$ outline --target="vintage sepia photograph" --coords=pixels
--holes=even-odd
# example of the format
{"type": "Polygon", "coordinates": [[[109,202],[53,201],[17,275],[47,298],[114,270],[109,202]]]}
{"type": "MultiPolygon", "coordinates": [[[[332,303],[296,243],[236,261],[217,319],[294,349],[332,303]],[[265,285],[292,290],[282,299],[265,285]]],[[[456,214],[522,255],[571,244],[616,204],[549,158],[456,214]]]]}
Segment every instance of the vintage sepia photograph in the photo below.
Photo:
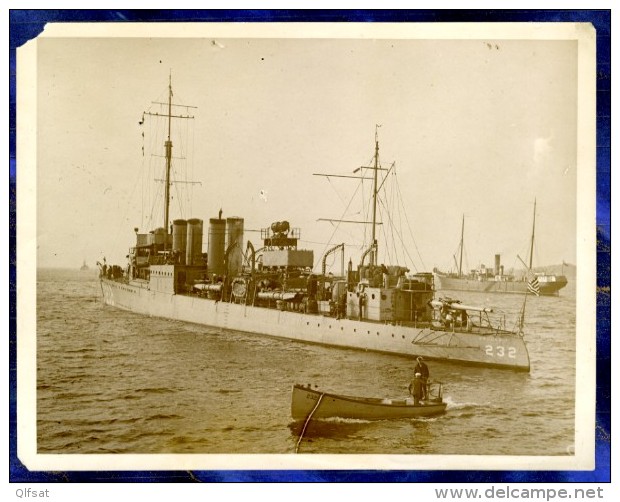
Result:
{"type": "Polygon", "coordinates": [[[320,24],[49,24],[39,37],[18,49],[18,166],[18,261],[21,281],[18,293],[18,455],[29,469],[502,469],[590,470],[594,468],[595,341],[596,35],[586,23],[320,24]]]}

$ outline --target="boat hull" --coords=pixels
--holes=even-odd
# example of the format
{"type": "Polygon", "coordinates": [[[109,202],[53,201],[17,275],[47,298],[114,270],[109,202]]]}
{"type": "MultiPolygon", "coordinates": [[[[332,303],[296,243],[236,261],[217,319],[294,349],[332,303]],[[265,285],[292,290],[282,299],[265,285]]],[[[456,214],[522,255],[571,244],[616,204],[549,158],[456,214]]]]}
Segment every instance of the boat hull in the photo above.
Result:
{"type": "Polygon", "coordinates": [[[291,413],[293,420],[336,418],[371,420],[400,419],[435,416],[445,412],[446,406],[441,400],[425,402],[415,405],[411,402],[403,400],[391,400],[367,398],[361,398],[325,393],[305,387],[295,385],[292,392],[291,413]]]}
{"type": "MultiPolygon", "coordinates": [[[[458,291],[464,291],[490,293],[527,294],[532,294],[528,289],[528,283],[525,281],[507,281],[481,280],[464,278],[452,277],[437,274],[436,279],[439,285],[439,289],[444,289],[458,291]]],[[[549,277],[539,278],[539,285],[540,295],[547,296],[557,296],[560,290],[567,285],[567,280],[565,276],[547,276],[549,277]]]]}
{"type": "Polygon", "coordinates": [[[105,278],[100,280],[104,304],[145,315],[194,323],[207,326],[330,346],[386,353],[410,357],[423,356],[429,359],[526,371],[530,368],[529,357],[525,343],[521,336],[506,332],[488,334],[464,333],[345,319],[338,319],[317,314],[309,314],[217,301],[194,295],[185,295],[162,292],[149,289],[147,284],[134,284],[105,278]]]}

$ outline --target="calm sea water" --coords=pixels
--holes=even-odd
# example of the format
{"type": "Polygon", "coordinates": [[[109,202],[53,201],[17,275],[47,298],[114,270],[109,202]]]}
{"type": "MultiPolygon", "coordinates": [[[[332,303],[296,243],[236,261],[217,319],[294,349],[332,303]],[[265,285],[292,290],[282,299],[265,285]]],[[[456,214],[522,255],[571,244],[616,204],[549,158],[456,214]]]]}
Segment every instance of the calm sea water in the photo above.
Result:
{"type": "MultiPolygon", "coordinates": [[[[322,390],[379,397],[405,397],[414,365],[409,358],[309,345],[132,314],[103,305],[95,271],[39,270],[37,290],[37,448],[40,453],[294,453],[300,428],[290,417],[291,384],[312,383],[322,390]]],[[[444,382],[444,396],[448,403],[447,413],[437,418],[381,421],[334,420],[310,423],[300,446],[300,453],[383,453],[505,455],[571,455],[575,430],[575,289],[570,283],[560,297],[528,298],[526,339],[533,368],[529,374],[435,362],[429,362],[431,377],[444,382]]],[[[467,303],[483,304],[516,313],[523,301],[521,296],[449,293],[467,303]]]]}

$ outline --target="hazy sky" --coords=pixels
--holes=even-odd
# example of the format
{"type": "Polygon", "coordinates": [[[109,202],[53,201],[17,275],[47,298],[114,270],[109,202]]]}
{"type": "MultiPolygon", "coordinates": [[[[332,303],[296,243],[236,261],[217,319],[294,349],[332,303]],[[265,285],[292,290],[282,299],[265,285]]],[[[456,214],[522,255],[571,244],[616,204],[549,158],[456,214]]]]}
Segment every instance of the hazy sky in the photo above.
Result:
{"type": "MultiPolygon", "coordinates": [[[[381,165],[388,169],[394,162],[404,206],[394,220],[404,231],[403,240],[412,270],[453,267],[460,238],[461,218],[465,214],[465,267],[491,263],[498,252],[507,268],[520,266],[516,256],[527,257],[535,198],[538,204],[534,264],[543,265],[576,261],[577,118],[577,42],[553,40],[452,40],[270,39],[52,38],[38,40],[38,205],[38,266],[80,267],[83,258],[90,264],[103,257],[123,265],[128,248],[134,244],[134,226],[146,231],[162,225],[161,206],[153,213],[148,199],[162,189],[163,166],[163,142],[161,130],[155,138],[156,119],[141,124],[143,110],[159,111],[154,101],[165,101],[171,71],[175,102],[196,106],[192,123],[174,121],[174,155],[185,159],[175,160],[175,178],[202,182],[192,187],[191,209],[174,186],[170,219],[198,217],[206,222],[222,208],[224,216],[244,216],[246,229],[257,230],[284,219],[302,230],[301,247],[315,249],[315,264],[326,247],[344,242],[355,263],[363,246],[364,225],[347,225],[335,233],[333,225],[318,218],[366,219],[366,210],[357,199],[346,208],[359,183],[355,180],[318,177],[312,173],[349,174],[372,161],[376,123],[379,127],[381,165]],[[177,132],[189,133],[181,140],[177,132]]],[[[400,251],[387,255],[382,247],[379,262],[392,263],[400,251]]],[[[259,233],[247,232],[244,236],[260,248],[259,233]]],[[[382,207],[380,218],[386,228],[388,219],[382,207]]]]}

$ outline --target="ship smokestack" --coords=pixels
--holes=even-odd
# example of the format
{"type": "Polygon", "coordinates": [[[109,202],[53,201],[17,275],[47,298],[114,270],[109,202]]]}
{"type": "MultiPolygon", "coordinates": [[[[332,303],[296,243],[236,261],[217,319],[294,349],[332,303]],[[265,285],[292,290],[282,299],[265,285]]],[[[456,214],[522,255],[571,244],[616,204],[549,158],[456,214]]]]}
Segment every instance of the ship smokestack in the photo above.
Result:
{"type": "Polygon", "coordinates": [[[172,243],[172,250],[179,253],[179,263],[183,266],[186,262],[186,255],[187,233],[187,221],[182,219],[178,219],[173,221],[172,243]]]}
{"type": "Polygon", "coordinates": [[[153,232],[152,243],[156,245],[162,250],[165,243],[166,234],[166,230],[165,229],[160,227],[160,228],[155,229],[153,232]]]}
{"type": "Polygon", "coordinates": [[[500,254],[495,254],[495,270],[494,272],[496,276],[499,275],[500,275],[500,254]]]}
{"type": "Polygon", "coordinates": [[[243,252],[244,224],[244,219],[237,217],[226,218],[227,236],[226,248],[231,250],[228,259],[228,272],[232,277],[240,273],[242,268],[243,252]],[[238,244],[233,248],[230,247],[235,244],[238,244]]]}
{"type": "Polygon", "coordinates": [[[221,209],[220,211],[220,218],[211,218],[210,220],[208,246],[208,270],[210,274],[223,275],[224,271],[225,238],[226,232],[226,220],[221,219],[221,209]]]}
{"type": "Polygon", "coordinates": [[[203,221],[200,219],[189,219],[187,222],[186,256],[186,266],[201,265],[202,253],[202,229],[203,221]]]}

